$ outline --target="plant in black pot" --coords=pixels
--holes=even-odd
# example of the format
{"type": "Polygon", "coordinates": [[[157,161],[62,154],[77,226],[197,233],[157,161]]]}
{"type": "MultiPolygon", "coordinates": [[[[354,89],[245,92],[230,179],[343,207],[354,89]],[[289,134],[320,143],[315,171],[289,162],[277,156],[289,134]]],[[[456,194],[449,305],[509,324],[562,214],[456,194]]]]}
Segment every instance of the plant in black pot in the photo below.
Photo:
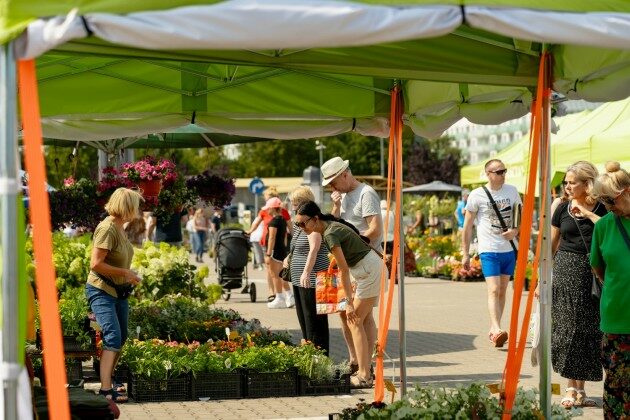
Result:
{"type": "Polygon", "coordinates": [[[191,177],[186,182],[187,187],[193,191],[198,197],[209,205],[221,208],[229,205],[236,191],[235,182],[233,178],[225,177],[207,170],[202,173],[191,177]]]}

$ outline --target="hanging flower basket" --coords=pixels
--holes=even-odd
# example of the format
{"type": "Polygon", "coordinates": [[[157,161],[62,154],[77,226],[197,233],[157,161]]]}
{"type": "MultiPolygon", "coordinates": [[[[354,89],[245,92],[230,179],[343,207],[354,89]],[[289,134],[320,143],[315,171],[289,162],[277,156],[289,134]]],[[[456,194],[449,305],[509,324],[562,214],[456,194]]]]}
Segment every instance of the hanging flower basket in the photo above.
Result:
{"type": "Polygon", "coordinates": [[[146,199],[149,197],[158,197],[162,188],[162,179],[154,179],[152,180],[139,180],[137,184],[144,198],[146,199]]]}
{"type": "Polygon", "coordinates": [[[205,171],[204,172],[190,178],[186,181],[187,187],[197,194],[201,200],[212,206],[221,208],[230,204],[233,197],[236,191],[234,178],[224,177],[218,174],[205,171]]]}

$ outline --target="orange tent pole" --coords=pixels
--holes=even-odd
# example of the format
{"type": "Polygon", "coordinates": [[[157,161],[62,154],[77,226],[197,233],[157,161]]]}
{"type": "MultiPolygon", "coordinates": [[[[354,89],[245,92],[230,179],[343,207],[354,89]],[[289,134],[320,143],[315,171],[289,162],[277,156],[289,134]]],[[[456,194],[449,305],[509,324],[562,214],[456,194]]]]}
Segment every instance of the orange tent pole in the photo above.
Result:
{"type": "MultiPolygon", "coordinates": [[[[511,413],[521,368],[533,297],[533,293],[529,293],[518,342],[517,344],[518,328],[518,320],[528,254],[534,206],[537,173],[540,149],[549,150],[545,147],[550,138],[542,132],[550,127],[542,121],[547,115],[544,107],[548,108],[551,90],[549,74],[550,62],[550,55],[546,52],[542,54],[539,70],[539,81],[535,105],[532,113],[533,125],[532,139],[530,149],[530,162],[526,196],[524,201],[522,222],[519,243],[519,249],[524,251],[518,253],[517,265],[515,275],[513,300],[510,327],[510,335],[504,379],[503,405],[504,403],[503,420],[511,419],[511,413]]],[[[548,190],[548,153],[543,157],[541,174],[543,189],[541,193],[541,221],[545,220],[545,213],[548,190]]],[[[537,251],[540,255],[542,244],[541,238],[539,238],[540,247],[537,246],[537,251]]]]}
{"type": "Polygon", "coordinates": [[[52,254],[52,244],[50,215],[48,195],[45,188],[46,182],[45,162],[42,150],[43,145],[35,64],[34,60],[18,61],[19,96],[22,115],[24,139],[25,167],[29,174],[30,218],[33,229],[33,239],[34,257],[36,264],[36,282],[40,311],[44,363],[50,418],[57,420],[70,420],[70,415],[65,366],[60,317],[58,309],[57,292],[52,254]]]}
{"type": "MultiPolygon", "coordinates": [[[[401,259],[401,217],[396,217],[394,225],[394,243],[392,259],[392,270],[389,274],[387,296],[385,292],[385,268],[381,276],[381,287],[379,299],[379,321],[377,341],[374,401],[382,403],[384,396],[384,378],[383,374],[384,362],[384,352],[387,342],[387,333],[389,329],[395,282],[401,259]]],[[[387,206],[389,210],[390,205],[393,174],[395,178],[395,199],[398,216],[402,211],[402,120],[403,106],[402,95],[399,86],[395,86],[392,91],[391,101],[389,159],[388,163],[387,206]]],[[[399,329],[401,336],[401,391],[404,395],[406,389],[406,376],[404,358],[404,316],[399,329]]],[[[399,303],[401,311],[405,311],[402,299],[399,303]]],[[[402,295],[403,282],[399,283],[399,291],[402,295]]]]}

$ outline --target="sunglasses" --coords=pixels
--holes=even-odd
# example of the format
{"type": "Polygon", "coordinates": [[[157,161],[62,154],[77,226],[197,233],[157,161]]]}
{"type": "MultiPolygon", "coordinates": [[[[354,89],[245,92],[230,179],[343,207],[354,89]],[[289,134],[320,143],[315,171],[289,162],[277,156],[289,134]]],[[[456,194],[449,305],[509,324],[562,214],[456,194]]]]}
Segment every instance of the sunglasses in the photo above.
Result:
{"type": "Polygon", "coordinates": [[[307,220],[300,222],[294,222],[295,226],[300,227],[298,228],[304,229],[306,225],[312,218],[313,217],[309,217],[307,220]]]}
{"type": "Polygon", "coordinates": [[[506,174],[507,173],[507,169],[503,169],[494,171],[489,171],[487,172],[493,173],[497,175],[502,176],[506,174]]]}
{"type": "Polygon", "coordinates": [[[625,190],[624,190],[614,197],[604,196],[599,197],[598,200],[599,201],[607,207],[611,207],[616,205],[616,200],[623,194],[625,190]]]}

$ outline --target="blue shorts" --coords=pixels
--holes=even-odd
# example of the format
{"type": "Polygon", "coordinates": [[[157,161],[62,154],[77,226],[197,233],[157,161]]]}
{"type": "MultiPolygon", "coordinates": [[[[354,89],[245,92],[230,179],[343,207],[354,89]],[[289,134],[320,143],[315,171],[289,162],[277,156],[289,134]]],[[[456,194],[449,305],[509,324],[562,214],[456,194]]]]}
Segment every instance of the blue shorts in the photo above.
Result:
{"type": "Polygon", "coordinates": [[[510,251],[508,252],[503,252],[499,253],[493,252],[483,252],[479,255],[480,257],[482,270],[484,277],[494,277],[502,275],[512,276],[514,272],[516,261],[515,251],[510,251]]]}
{"type": "Polygon", "coordinates": [[[116,352],[120,351],[128,336],[128,300],[114,297],[104,291],[89,284],[86,284],[86,296],[90,307],[96,318],[96,320],[102,331],[103,349],[116,352]]]}

